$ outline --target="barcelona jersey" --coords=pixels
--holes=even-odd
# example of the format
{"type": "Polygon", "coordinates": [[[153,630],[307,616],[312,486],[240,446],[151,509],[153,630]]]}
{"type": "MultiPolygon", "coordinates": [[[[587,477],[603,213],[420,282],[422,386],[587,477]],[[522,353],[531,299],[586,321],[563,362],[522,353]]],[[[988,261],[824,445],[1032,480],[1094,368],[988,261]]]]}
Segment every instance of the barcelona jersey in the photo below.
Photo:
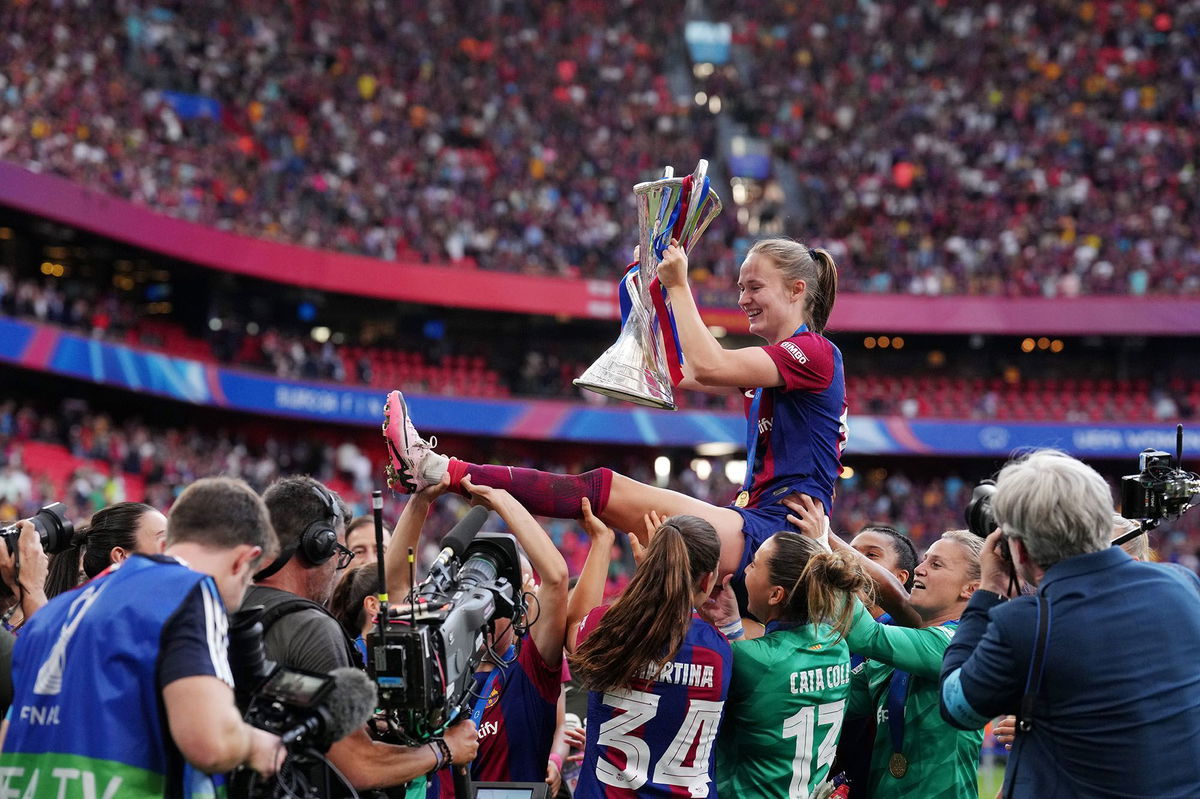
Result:
{"type": "MultiPolygon", "coordinates": [[[[715,797],[714,745],[730,683],[732,655],[729,643],[713,625],[694,615],[681,647],[670,660],[653,664],[626,689],[588,693],[587,738],[579,781],[575,794],[578,799],[644,797],[715,797]]],[[[595,628],[607,608],[596,608],[581,623],[580,641],[595,628]]]]}
{"type": "Polygon", "coordinates": [[[743,391],[747,423],[757,436],[754,463],[746,466],[753,471],[749,507],[760,507],[777,504],[790,493],[801,492],[821,501],[827,514],[831,511],[835,480],[840,469],[840,456],[846,440],[846,401],[842,354],[832,342],[802,326],[796,334],[779,343],[761,348],[771,357],[783,379],[781,386],[763,388],[755,418],[751,418],[755,389],[743,391]]]}
{"type": "MultiPolygon", "coordinates": [[[[480,693],[488,685],[488,697],[483,701],[483,712],[478,725],[479,751],[471,765],[472,779],[476,781],[499,781],[540,782],[545,779],[548,761],[557,721],[557,703],[561,688],[561,667],[550,667],[544,662],[531,636],[525,636],[515,660],[500,668],[498,678],[488,681],[489,671],[475,673],[475,692],[480,693]]],[[[452,799],[454,795],[452,774],[448,766],[430,780],[427,796],[452,799]]]]}

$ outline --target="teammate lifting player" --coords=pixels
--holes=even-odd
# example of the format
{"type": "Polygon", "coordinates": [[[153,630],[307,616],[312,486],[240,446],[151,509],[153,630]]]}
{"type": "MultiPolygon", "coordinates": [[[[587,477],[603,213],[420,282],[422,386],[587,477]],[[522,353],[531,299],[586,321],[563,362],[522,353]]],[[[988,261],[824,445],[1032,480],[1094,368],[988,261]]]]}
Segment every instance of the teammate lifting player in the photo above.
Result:
{"type": "Polygon", "coordinates": [[[688,281],[687,256],[674,240],[664,253],[657,274],[670,299],[685,360],[685,388],[722,391],[737,389],[745,394],[748,448],[746,481],[734,504],[721,508],[674,491],[647,485],[604,468],[575,475],[556,474],[530,469],[468,463],[442,455],[416,433],[400,391],[392,391],[385,406],[385,436],[389,445],[388,484],[395,490],[412,493],[437,482],[449,471],[451,487],[462,494],[461,479],[469,473],[474,484],[505,488],[534,514],[577,519],[585,496],[600,519],[612,526],[644,537],[643,516],[652,509],[664,515],[695,515],[712,524],[721,540],[720,572],[741,575],[760,544],[777,531],[788,529],[786,508],[779,503],[788,496],[809,495],[829,513],[845,435],[845,392],[841,352],[823,334],[837,294],[837,270],[830,253],[787,239],[767,239],[754,244],[739,271],[739,307],[747,314],[750,332],[768,341],[767,345],[727,351],[709,332],[699,312],[688,281]]]}

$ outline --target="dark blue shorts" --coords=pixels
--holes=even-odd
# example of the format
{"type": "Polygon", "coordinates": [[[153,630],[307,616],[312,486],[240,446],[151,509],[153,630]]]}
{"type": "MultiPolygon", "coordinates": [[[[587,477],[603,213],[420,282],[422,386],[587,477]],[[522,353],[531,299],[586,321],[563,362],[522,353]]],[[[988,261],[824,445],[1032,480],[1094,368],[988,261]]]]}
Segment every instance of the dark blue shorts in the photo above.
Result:
{"type": "Polygon", "coordinates": [[[789,508],[777,503],[768,506],[739,508],[735,506],[729,506],[743,517],[742,531],[745,542],[741,561],[734,575],[734,580],[739,582],[743,579],[746,568],[761,545],[774,534],[783,531],[798,532],[797,528],[786,521],[786,516],[790,513],[789,508]]]}

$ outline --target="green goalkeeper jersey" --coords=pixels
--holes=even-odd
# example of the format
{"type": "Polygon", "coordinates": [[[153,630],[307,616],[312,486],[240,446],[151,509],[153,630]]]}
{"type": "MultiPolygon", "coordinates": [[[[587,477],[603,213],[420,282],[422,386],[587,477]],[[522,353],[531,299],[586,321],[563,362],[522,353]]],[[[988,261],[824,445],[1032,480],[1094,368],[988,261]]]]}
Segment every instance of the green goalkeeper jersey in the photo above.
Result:
{"type": "Polygon", "coordinates": [[[852,652],[868,658],[853,673],[848,714],[852,717],[876,714],[877,728],[871,760],[869,792],[873,799],[978,799],[977,776],[983,730],[961,731],[942,720],[939,704],[939,678],[943,655],[954,633],[954,624],[911,629],[877,623],[860,604],[848,640],[852,652]],[[894,750],[888,715],[890,683],[896,668],[911,674],[904,703],[903,745],[901,751],[907,762],[907,771],[900,777],[894,776],[888,766],[894,750]]]}
{"type": "Polygon", "coordinates": [[[783,626],[772,623],[761,639],[734,642],[732,677],[717,749],[716,769],[718,796],[808,799],[814,786],[826,777],[834,758],[847,703],[851,678],[848,646],[826,625],[783,626]]]}

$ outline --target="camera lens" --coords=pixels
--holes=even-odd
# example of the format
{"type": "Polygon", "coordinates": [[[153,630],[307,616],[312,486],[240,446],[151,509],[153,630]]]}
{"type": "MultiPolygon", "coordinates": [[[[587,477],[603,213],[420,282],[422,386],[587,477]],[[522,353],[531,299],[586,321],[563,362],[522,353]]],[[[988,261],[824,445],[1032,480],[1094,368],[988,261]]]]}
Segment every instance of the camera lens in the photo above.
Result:
{"type": "Polygon", "coordinates": [[[32,521],[40,536],[43,550],[49,554],[53,554],[63,551],[69,546],[74,533],[74,525],[67,516],[67,509],[64,503],[56,502],[44,507],[33,517],[32,521]]]}
{"type": "Polygon", "coordinates": [[[995,530],[997,525],[991,506],[992,498],[996,491],[995,482],[986,479],[974,488],[972,498],[967,507],[964,515],[967,526],[971,533],[981,538],[985,538],[995,530]]]}
{"type": "Polygon", "coordinates": [[[465,588],[495,581],[499,570],[499,564],[492,554],[487,552],[475,552],[463,565],[459,574],[460,583],[465,588]]]}
{"type": "MultiPolygon", "coordinates": [[[[68,548],[74,533],[74,525],[67,516],[67,508],[62,502],[56,502],[41,508],[30,520],[39,536],[43,550],[48,554],[55,554],[68,548]]],[[[19,534],[19,526],[15,524],[3,529],[2,535],[10,553],[15,551],[19,534]]]]}

